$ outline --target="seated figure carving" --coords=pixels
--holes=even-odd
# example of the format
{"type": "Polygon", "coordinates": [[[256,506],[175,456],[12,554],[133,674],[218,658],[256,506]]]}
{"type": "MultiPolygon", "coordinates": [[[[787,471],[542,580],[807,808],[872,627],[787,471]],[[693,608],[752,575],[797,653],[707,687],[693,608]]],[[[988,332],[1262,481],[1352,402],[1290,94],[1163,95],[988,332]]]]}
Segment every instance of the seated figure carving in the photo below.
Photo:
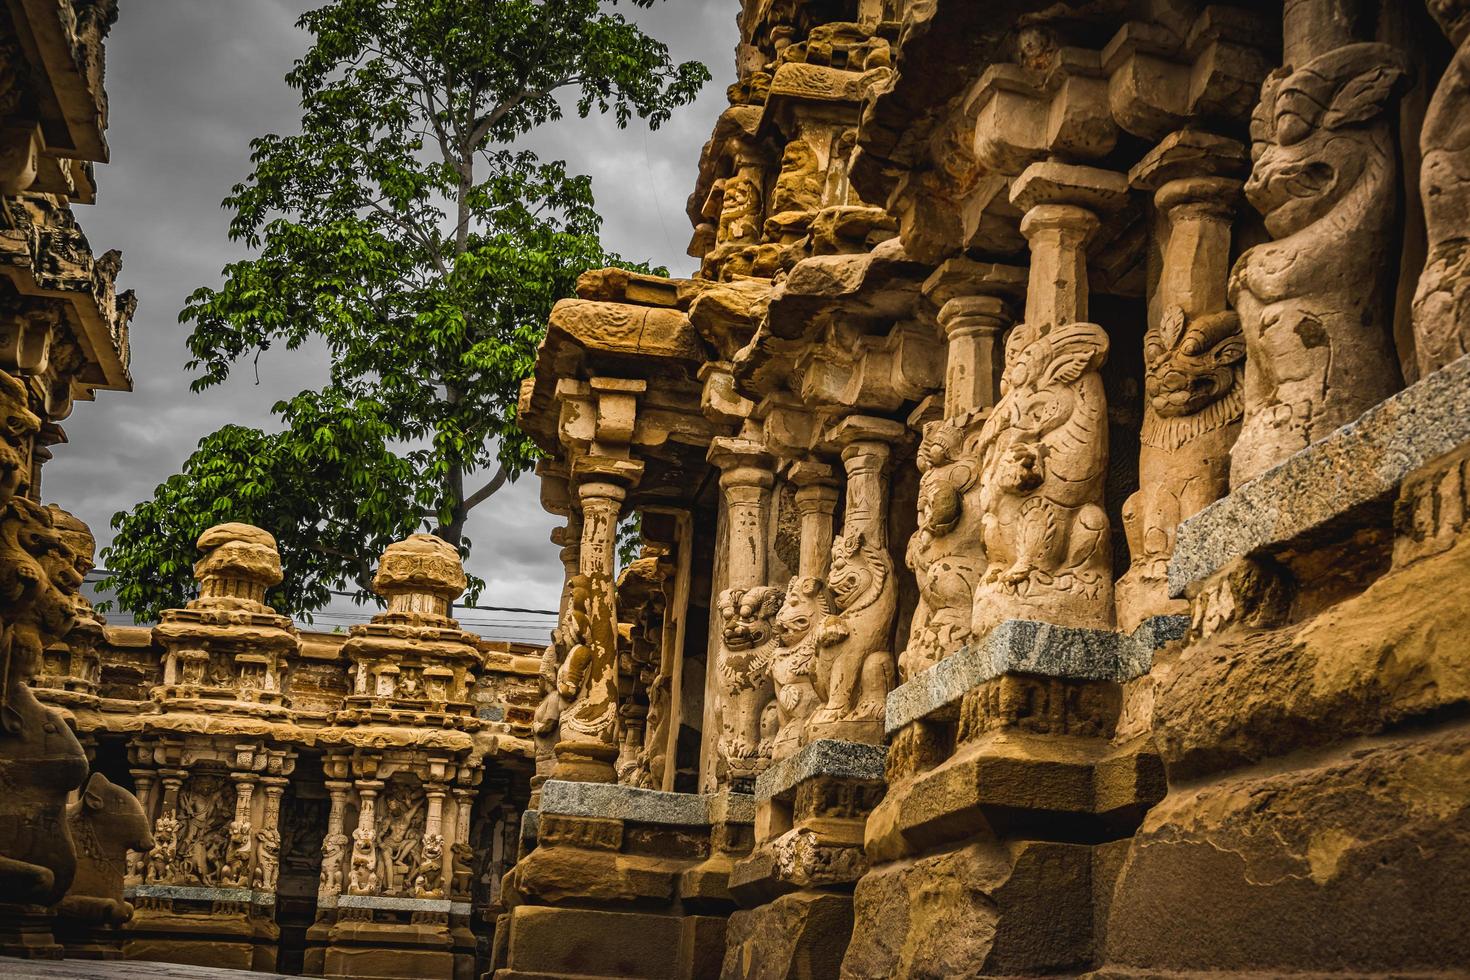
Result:
{"type": "Polygon", "coordinates": [[[986,569],[975,592],[971,629],[978,638],[1006,619],[1040,620],[1075,627],[1106,629],[1112,627],[1112,595],[1109,520],[1102,506],[1107,454],[1107,416],[1100,369],[1108,354],[1108,335],[1097,324],[1077,323],[1047,328],[1022,323],[1009,336],[1000,398],[982,432],[978,451],[983,461],[980,501],[986,569]]]}

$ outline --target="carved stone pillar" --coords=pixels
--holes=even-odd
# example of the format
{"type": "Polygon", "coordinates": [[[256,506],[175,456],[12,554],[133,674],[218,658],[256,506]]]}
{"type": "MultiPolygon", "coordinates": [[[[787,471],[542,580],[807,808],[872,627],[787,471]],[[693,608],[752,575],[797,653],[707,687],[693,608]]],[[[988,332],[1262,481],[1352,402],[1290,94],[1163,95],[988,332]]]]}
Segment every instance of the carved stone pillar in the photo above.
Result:
{"type": "Polygon", "coordinates": [[[143,806],[145,813],[152,814],[154,807],[154,793],[157,780],[157,774],[153,769],[135,768],[130,768],[129,773],[133,780],[135,788],[135,795],[143,806]]]}
{"type": "Polygon", "coordinates": [[[719,438],[712,441],[708,457],[721,471],[720,484],[727,510],[726,569],[727,588],[744,589],[766,584],[770,495],[774,480],[771,457],[758,444],[748,440],[719,438]]]}
{"type": "Polygon", "coordinates": [[[267,776],[262,778],[265,803],[260,829],[256,834],[256,857],[251,886],[258,892],[272,893],[276,891],[279,876],[281,839],[280,830],[280,813],[282,801],[288,780],[279,776],[267,776]]]}
{"type": "Polygon", "coordinates": [[[949,300],[939,311],[938,320],[947,342],[944,419],[957,419],[992,406],[999,400],[999,386],[1004,367],[1002,338],[1012,321],[1005,301],[997,296],[967,296],[949,300]]]}
{"type": "Polygon", "coordinates": [[[1166,577],[1177,525],[1228,492],[1230,451],[1239,433],[1242,412],[1245,347],[1238,317],[1227,305],[1232,223],[1242,184],[1234,175],[1244,172],[1248,158],[1244,147],[1234,141],[1191,130],[1170,135],[1132,171],[1134,186],[1154,191],[1161,261],[1157,286],[1150,300],[1149,327],[1145,337],[1145,397],[1139,468],[1139,490],[1124,504],[1123,517],[1132,560],[1130,569],[1117,583],[1118,620],[1130,632],[1149,617],[1187,613],[1187,603],[1168,599],[1166,577]]]}
{"type": "Polygon", "coordinates": [[[348,880],[348,891],[354,895],[370,895],[378,893],[382,884],[377,871],[378,858],[377,853],[376,800],[384,785],[383,781],[370,779],[358,779],[355,784],[358,798],[358,823],[352,835],[353,842],[348,880]]]}
{"type": "Polygon", "coordinates": [[[476,795],[473,789],[455,788],[452,792],[455,804],[454,841],[450,849],[451,887],[451,897],[466,898],[471,894],[474,852],[470,840],[473,803],[476,795]]]}
{"type": "Polygon", "coordinates": [[[344,780],[327,780],[325,784],[330,801],[327,827],[322,846],[323,857],[320,871],[318,897],[335,897],[342,892],[346,871],[344,867],[347,857],[349,839],[344,832],[345,813],[352,784],[344,780]]]}
{"type": "Polygon", "coordinates": [[[829,565],[833,535],[833,519],[839,492],[837,481],[830,466],[812,462],[799,462],[792,465],[787,478],[796,486],[795,501],[801,523],[798,577],[824,579],[829,565]]]}
{"type": "Polygon", "coordinates": [[[627,460],[585,457],[578,461],[581,466],[577,489],[582,511],[582,535],[580,551],[580,574],[586,593],[587,638],[572,648],[558,671],[558,689],[572,704],[561,714],[561,741],[555,746],[556,764],[552,778],[588,782],[615,782],[616,774],[613,764],[618,752],[616,711],[618,698],[616,597],[613,573],[617,529],[628,486],[641,474],[641,464],[627,460]]]}
{"type": "Polygon", "coordinates": [[[824,648],[820,656],[831,666],[817,692],[822,703],[806,723],[806,742],[824,738],[881,745],[884,701],[895,682],[895,656],[892,638],[897,601],[897,585],[886,536],[888,471],[893,446],[908,437],[904,425],[885,419],[851,415],[829,430],[825,441],[840,449],[847,478],[844,522],[841,535],[834,541],[828,579],[836,619],[822,626],[817,641],[824,648]]]}
{"type": "Polygon", "coordinates": [[[717,598],[720,617],[719,656],[706,688],[705,773],[710,774],[710,739],[717,736],[713,766],[716,785],[748,791],[753,780],[769,761],[769,752],[761,753],[761,717],[774,696],[769,677],[769,651],[773,643],[771,620],[779,608],[781,591],[767,585],[771,490],[773,486],[772,459],[760,444],[746,439],[714,439],[707,458],[722,471],[720,481],[725,503],[725,588],[717,598]]]}
{"type": "Polygon", "coordinates": [[[255,785],[258,777],[251,773],[244,773],[236,772],[231,774],[231,778],[234,782],[236,787],[236,802],[234,818],[237,822],[249,823],[251,819],[251,809],[255,785]]]}
{"type": "Polygon", "coordinates": [[[1025,321],[1011,331],[1006,344],[1007,392],[980,433],[975,455],[985,463],[980,479],[986,567],[976,591],[970,631],[976,641],[1007,619],[1038,620],[1062,625],[1105,630],[1114,626],[1110,523],[1103,505],[1107,462],[1107,411],[1100,369],[1108,353],[1108,336],[1100,326],[1089,323],[1085,243],[1100,224],[1099,214],[1125,202],[1128,182],[1121,174],[1048,161],[1029,166],[1012,185],[1012,201],[1025,212],[1020,228],[1032,247],[1025,321]]]}

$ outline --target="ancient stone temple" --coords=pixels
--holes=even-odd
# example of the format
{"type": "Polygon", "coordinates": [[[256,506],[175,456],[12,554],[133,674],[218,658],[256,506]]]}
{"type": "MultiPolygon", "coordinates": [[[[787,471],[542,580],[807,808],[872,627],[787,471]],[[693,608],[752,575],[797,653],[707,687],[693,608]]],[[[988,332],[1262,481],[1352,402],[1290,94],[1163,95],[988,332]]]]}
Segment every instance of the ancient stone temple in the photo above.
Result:
{"type": "Polygon", "coordinates": [[[550,977],[792,977],[1458,975],[1470,961],[1470,732],[1467,505],[1470,403],[1466,40],[1470,10],[1450,1],[1296,0],[1282,4],[978,3],[967,0],[731,1],[740,29],[736,83],[702,155],[689,210],[698,275],[676,280],[611,269],[590,273],[554,311],[520,417],[546,454],[538,472],[566,572],[561,625],[542,661],[535,788],[495,938],[495,980],[550,977]],[[643,556],[620,571],[612,559],[620,525],[641,518],[643,556]]]}
{"type": "Polygon", "coordinates": [[[307,632],[267,604],[286,575],[269,529],[226,523],[199,539],[198,596],[151,628],[107,628],[76,594],[93,546],[82,523],[39,502],[39,470],[73,396],[125,386],[127,298],[112,294],[117,258],[91,259],[67,205],[91,195],[89,161],[101,160],[100,42],[110,5],[15,0],[8,7],[13,90],[5,131],[12,312],[0,390],[5,403],[0,744],[0,954],[120,957],[347,978],[763,978],[1465,976],[1470,944],[1470,195],[1470,3],[1349,0],[1229,3],[728,0],[740,27],[736,79],[694,177],[690,279],[594,270],[554,309],[519,418],[545,454],[536,471],[565,573],[556,628],[542,651],[485,643],[451,618],[466,579],[454,548],[421,534],[387,548],[374,581],[385,610],[343,636],[307,632]],[[59,5],[76,17],[32,23],[34,11],[59,5]],[[637,555],[617,557],[636,517],[637,555]]]}
{"type": "Polygon", "coordinates": [[[113,0],[50,0],[0,6],[0,334],[0,682],[0,955],[60,956],[63,937],[84,947],[128,916],[121,892],[124,851],[152,843],[134,797],[96,767],[64,714],[39,700],[30,685],[41,676],[54,676],[72,700],[94,697],[101,626],[78,591],[93,562],[93,540],[85,524],[42,500],[42,469],[76,400],[90,400],[98,390],[130,390],[128,328],[135,304],[132,292],[115,292],[120,253],[94,254],[71,205],[94,203],[93,164],[108,160],[102,43],[117,13],[113,0]]]}

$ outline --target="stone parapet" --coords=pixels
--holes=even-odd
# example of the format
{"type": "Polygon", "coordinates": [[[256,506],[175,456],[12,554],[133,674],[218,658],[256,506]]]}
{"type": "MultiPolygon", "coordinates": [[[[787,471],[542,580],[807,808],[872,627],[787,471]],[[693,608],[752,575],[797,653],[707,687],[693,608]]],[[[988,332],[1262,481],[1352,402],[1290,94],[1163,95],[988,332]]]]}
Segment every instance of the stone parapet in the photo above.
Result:
{"type": "Polygon", "coordinates": [[[1412,385],[1250,481],[1180,525],[1169,570],[1170,595],[1181,597],[1240,558],[1276,555],[1333,536],[1335,529],[1361,525],[1375,508],[1386,518],[1393,493],[1409,475],[1470,440],[1470,356],[1463,357],[1412,385]]]}

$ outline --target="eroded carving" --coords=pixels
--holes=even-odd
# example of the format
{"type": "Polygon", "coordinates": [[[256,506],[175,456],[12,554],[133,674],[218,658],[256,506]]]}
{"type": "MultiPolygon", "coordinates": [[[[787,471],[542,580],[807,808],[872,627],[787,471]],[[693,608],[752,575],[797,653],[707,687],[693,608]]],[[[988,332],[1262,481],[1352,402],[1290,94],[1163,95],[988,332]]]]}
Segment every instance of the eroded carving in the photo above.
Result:
{"type": "Polygon", "coordinates": [[[1400,381],[1387,330],[1388,284],[1397,260],[1389,255],[1397,216],[1396,157],[1391,126],[1392,104],[1406,74],[1399,55],[1387,45],[1366,43],[1340,47],[1298,68],[1280,68],[1268,77],[1251,123],[1254,167],[1245,188],[1247,199],[1262,214],[1273,241],[1252,248],[1239,258],[1230,280],[1230,297],[1241,318],[1247,348],[1243,428],[1232,452],[1231,486],[1238,486],[1352,419],[1396,390],[1400,381]]]}
{"type": "Polygon", "coordinates": [[[975,592],[971,630],[978,638],[1006,619],[1039,620],[1102,630],[1112,626],[1109,522],[1102,505],[1107,455],[1106,406],[1100,370],[1108,355],[1108,336],[1098,324],[1072,323],[1047,329],[1027,323],[1015,327],[1008,339],[1000,399],[982,431],[976,451],[983,461],[980,504],[987,567],[975,592]]]}
{"type": "Polygon", "coordinates": [[[774,696],[771,674],[771,658],[776,642],[773,620],[780,608],[784,597],[781,590],[766,585],[750,589],[729,589],[720,594],[719,605],[723,623],[719,668],[723,693],[720,753],[731,778],[749,778],[756,774],[770,758],[771,746],[761,738],[761,718],[774,696]]]}

